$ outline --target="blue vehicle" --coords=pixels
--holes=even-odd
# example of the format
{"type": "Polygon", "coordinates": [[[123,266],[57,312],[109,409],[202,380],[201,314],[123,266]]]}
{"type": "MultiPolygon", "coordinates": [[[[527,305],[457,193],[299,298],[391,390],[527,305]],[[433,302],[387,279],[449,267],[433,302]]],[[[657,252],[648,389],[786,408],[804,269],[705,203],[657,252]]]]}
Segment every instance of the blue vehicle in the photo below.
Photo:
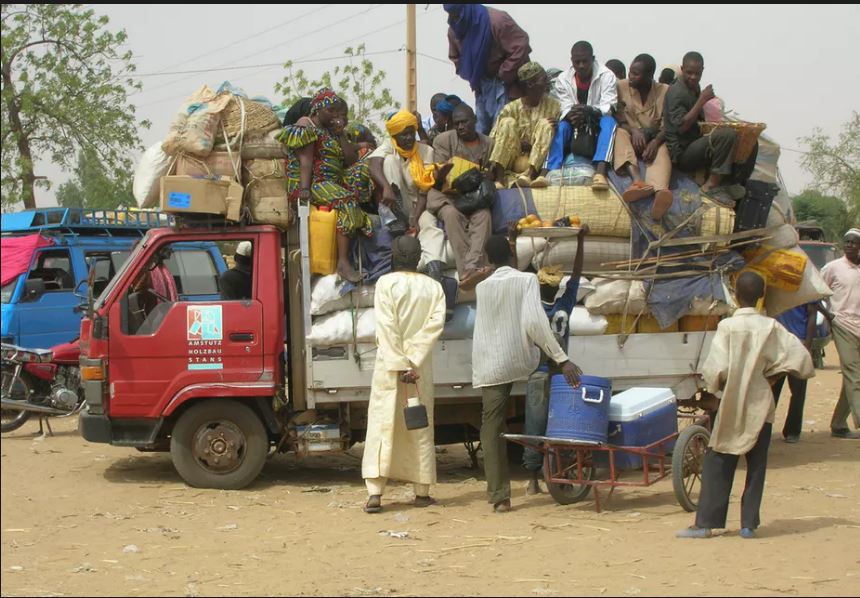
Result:
{"type": "MultiPolygon", "coordinates": [[[[21,272],[3,285],[0,294],[2,301],[2,343],[31,348],[49,348],[62,343],[70,342],[79,336],[82,298],[87,295],[87,278],[90,267],[95,268],[93,292],[96,297],[104,289],[128,257],[133,247],[150,228],[169,226],[173,222],[168,216],[160,213],[122,210],[97,210],[78,208],[47,208],[2,215],[3,254],[20,238],[38,234],[27,269],[23,270],[28,250],[18,256],[17,267],[21,272]]],[[[227,268],[220,250],[213,242],[181,245],[165,261],[181,298],[193,300],[216,300],[220,298],[219,277],[227,268]]],[[[12,262],[3,257],[3,271],[12,262]]]]}

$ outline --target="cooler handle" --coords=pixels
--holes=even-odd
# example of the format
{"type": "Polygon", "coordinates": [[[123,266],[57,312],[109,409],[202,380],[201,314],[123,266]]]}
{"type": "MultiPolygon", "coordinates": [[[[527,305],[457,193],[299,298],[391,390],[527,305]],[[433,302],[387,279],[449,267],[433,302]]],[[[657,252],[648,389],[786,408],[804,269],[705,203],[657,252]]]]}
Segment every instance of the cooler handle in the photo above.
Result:
{"type": "Polygon", "coordinates": [[[600,399],[589,399],[586,394],[586,389],[584,386],[582,389],[582,399],[584,402],[595,403],[602,403],[604,396],[604,390],[600,389],[600,399]]]}

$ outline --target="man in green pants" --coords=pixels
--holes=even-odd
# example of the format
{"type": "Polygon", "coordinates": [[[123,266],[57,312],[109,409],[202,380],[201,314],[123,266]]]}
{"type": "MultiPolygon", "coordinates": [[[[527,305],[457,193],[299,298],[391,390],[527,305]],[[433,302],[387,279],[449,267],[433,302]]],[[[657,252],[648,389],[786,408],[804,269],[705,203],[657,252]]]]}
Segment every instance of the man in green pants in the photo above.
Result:
{"type": "Polygon", "coordinates": [[[554,336],[542,305],[537,277],[533,274],[520,272],[510,266],[513,256],[507,239],[497,234],[487,241],[485,248],[489,261],[495,269],[492,275],[476,286],[477,310],[473,340],[473,386],[482,390],[482,416],[481,439],[489,502],[493,504],[495,513],[511,511],[509,474],[505,441],[500,436],[505,432],[508,402],[514,382],[526,380],[539,364],[541,350],[560,367],[561,372],[572,386],[578,386],[581,370],[570,361],[554,336]]]}

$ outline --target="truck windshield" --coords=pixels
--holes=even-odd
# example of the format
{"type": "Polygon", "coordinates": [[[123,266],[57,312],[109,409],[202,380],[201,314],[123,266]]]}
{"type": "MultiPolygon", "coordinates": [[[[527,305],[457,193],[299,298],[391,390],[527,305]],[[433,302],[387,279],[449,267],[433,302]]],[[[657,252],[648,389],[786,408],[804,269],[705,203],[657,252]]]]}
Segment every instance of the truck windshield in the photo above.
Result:
{"type": "Polygon", "coordinates": [[[0,299],[2,299],[2,303],[6,304],[10,303],[20,276],[18,276],[9,282],[0,289],[0,299]]]}

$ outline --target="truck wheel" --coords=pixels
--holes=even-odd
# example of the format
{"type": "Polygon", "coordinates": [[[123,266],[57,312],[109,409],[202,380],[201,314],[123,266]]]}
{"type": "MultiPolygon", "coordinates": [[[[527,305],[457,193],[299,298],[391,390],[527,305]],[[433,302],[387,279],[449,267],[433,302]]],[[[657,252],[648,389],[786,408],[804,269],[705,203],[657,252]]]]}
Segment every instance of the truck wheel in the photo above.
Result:
{"type": "Polygon", "coordinates": [[[251,483],[259,474],[263,467],[269,448],[269,440],[262,422],[250,407],[232,400],[220,399],[206,401],[193,406],[180,417],[173,431],[170,444],[171,457],[175,468],[186,483],[194,487],[222,489],[240,489],[251,483]]]}
{"type": "MultiPolygon", "coordinates": [[[[593,487],[585,484],[549,483],[550,472],[544,472],[549,493],[558,504],[565,505],[573,504],[586,498],[593,487]]],[[[583,465],[581,480],[588,481],[594,480],[594,467],[592,463],[588,462],[583,465]]],[[[561,451],[562,467],[574,466],[576,457],[572,451],[561,451]]],[[[555,472],[557,468],[557,458],[552,452],[549,459],[551,472],[555,472]]],[[[575,468],[567,472],[566,477],[570,479],[577,479],[577,474],[575,468]]]]}
{"type": "MultiPolygon", "coordinates": [[[[15,378],[12,373],[8,371],[3,371],[0,382],[3,393],[3,398],[15,401],[26,402],[30,395],[30,388],[25,379],[19,376],[15,378]],[[8,389],[9,396],[6,395],[8,389]]],[[[31,412],[27,411],[11,409],[2,409],[0,412],[0,432],[5,433],[13,431],[21,427],[31,417],[31,412]]]]}
{"type": "Polygon", "coordinates": [[[698,495],[701,488],[701,476],[704,457],[710,438],[710,431],[699,425],[690,425],[679,434],[672,454],[672,474],[674,491],[679,504],[688,512],[696,511],[698,503],[698,495]]]}

